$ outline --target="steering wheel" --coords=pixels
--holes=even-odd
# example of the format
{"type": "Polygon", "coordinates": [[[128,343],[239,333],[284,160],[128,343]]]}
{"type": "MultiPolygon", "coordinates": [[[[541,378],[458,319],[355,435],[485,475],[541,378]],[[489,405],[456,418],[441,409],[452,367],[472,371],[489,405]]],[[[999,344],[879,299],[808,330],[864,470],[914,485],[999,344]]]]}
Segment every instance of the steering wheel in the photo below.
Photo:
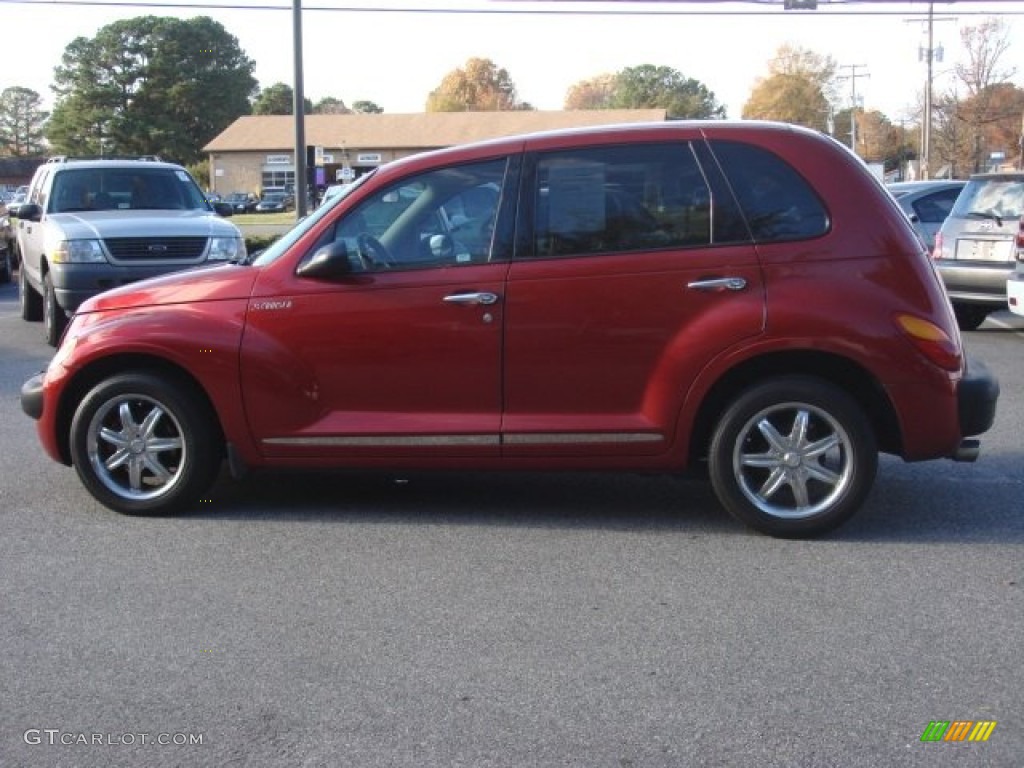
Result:
{"type": "Polygon", "coordinates": [[[386,247],[375,237],[367,233],[362,233],[357,238],[357,244],[360,258],[368,268],[372,267],[381,266],[388,269],[394,266],[394,261],[386,247]]]}

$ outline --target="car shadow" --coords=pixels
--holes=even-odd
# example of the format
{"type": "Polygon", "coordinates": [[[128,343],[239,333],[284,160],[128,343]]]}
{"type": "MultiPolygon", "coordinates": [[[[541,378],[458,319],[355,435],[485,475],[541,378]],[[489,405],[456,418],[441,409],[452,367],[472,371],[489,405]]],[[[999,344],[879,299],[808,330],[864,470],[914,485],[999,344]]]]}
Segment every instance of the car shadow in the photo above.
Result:
{"type": "Polygon", "coordinates": [[[190,518],[295,521],[428,524],[633,530],[668,530],[697,533],[746,532],[719,507],[708,484],[698,477],[617,473],[408,472],[340,471],[252,471],[241,483],[223,474],[190,518]]]}
{"type": "MultiPolygon", "coordinates": [[[[611,473],[408,472],[276,470],[253,472],[239,483],[223,474],[190,518],[216,520],[272,521],[484,526],[674,532],[683,534],[761,536],[733,519],[720,506],[706,477],[699,473],[682,476],[611,473]]],[[[863,508],[850,521],[821,540],[839,542],[1024,542],[1024,515],[1007,505],[1007,483],[1021,485],[1014,472],[1021,466],[1021,456],[996,456],[979,465],[951,465],[947,471],[939,463],[908,464],[885,458],[874,487],[863,508]]]]}

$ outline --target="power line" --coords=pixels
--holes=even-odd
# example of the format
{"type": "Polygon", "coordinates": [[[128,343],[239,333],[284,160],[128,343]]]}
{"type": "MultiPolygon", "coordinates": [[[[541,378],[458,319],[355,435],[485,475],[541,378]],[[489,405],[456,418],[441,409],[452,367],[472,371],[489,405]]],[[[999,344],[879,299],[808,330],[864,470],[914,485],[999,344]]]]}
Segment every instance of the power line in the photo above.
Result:
{"type": "MultiPolygon", "coordinates": [[[[644,0],[662,5],[691,6],[754,5],[765,10],[718,10],[686,8],[670,9],[638,9],[620,10],[564,8],[496,8],[346,6],[324,5],[302,5],[303,11],[379,14],[484,15],[581,16],[734,16],[770,16],[793,15],[782,9],[781,0],[644,0]]],[[[56,6],[122,8],[163,8],[232,11],[292,11],[291,4],[265,4],[218,2],[189,2],[185,0],[138,0],[131,2],[116,0],[0,0],[0,5],[14,5],[47,7],[56,6]]],[[[826,10],[820,5],[817,11],[799,12],[804,16],[907,16],[908,10],[880,9],[876,7],[891,0],[833,0],[828,6],[847,6],[849,10],[826,10]],[[862,9],[861,5],[872,6],[870,10],[862,9]]],[[[957,14],[963,16],[992,16],[992,10],[965,10],[958,7],[957,14]]],[[[1024,10],[1000,10],[998,16],[1022,16],[1024,10]]],[[[986,0],[988,4],[1009,3],[1020,5],[1020,0],[986,0]]],[[[601,0],[607,4],[632,4],[632,0],[601,0]]],[[[916,0],[900,0],[896,5],[914,5],[916,0]]],[[[554,0],[561,3],[569,3],[592,0],[554,0]]]]}

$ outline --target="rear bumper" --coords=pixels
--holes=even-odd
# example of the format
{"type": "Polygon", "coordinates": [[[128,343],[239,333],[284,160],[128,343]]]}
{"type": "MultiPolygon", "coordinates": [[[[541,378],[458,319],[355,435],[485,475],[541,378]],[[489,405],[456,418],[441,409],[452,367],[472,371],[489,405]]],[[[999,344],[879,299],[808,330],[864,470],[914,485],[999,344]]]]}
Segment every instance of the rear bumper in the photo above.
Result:
{"type": "Polygon", "coordinates": [[[1000,392],[999,382],[982,361],[971,358],[967,362],[967,369],[959,384],[957,394],[961,435],[965,437],[981,434],[989,429],[994,424],[997,403],[1000,392]]]}
{"type": "Polygon", "coordinates": [[[44,374],[40,373],[27,380],[22,386],[20,396],[22,411],[33,419],[37,421],[41,418],[43,411],[44,398],[43,395],[43,384],[44,374]]]}
{"type": "Polygon", "coordinates": [[[1024,315],[1024,270],[1018,268],[1008,279],[1006,285],[1008,304],[1011,311],[1019,315],[1024,315]]]}

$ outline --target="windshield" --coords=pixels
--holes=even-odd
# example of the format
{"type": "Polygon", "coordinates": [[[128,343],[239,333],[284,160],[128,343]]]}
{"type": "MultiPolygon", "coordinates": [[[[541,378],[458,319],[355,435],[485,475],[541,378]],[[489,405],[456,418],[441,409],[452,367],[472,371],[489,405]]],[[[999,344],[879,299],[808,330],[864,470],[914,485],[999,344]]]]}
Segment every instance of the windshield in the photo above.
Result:
{"type": "Polygon", "coordinates": [[[252,263],[256,266],[264,266],[270,264],[282,255],[306,232],[329,213],[340,202],[374,175],[375,170],[362,176],[339,193],[326,200],[311,214],[302,219],[290,230],[261,253],[252,263]]]}
{"type": "Polygon", "coordinates": [[[958,218],[973,217],[990,217],[1002,219],[1015,219],[1024,214],[1024,177],[1011,177],[1006,179],[992,178],[971,179],[958,198],[951,215],[958,218]]]}
{"type": "Polygon", "coordinates": [[[184,169],[144,167],[140,163],[140,167],[97,167],[77,169],[65,169],[55,175],[49,201],[49,211],[53,213],[100,210],[211,210],[201,191],[192,178],[184,169]]]}

